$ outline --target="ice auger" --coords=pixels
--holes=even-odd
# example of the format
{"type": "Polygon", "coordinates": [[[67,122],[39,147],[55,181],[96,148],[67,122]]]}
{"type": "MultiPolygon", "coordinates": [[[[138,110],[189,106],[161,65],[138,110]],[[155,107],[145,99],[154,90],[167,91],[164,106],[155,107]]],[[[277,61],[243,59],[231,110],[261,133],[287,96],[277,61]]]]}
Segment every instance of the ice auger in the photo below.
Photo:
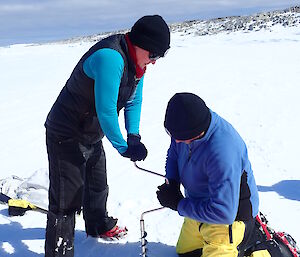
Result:
{"type": "MultiPolygon", "coordinates": [[[[141,214],[140,222],[141,240],[141,256],[143,257],[147,257],[147,248],[146,246],[148,242],[147,242],[146,238],[147,234],[145,230],[144,218],[144,214],[145,215],[152,212],[164,209],[166,207],[160,207],[158,208],[157,208],[149,210],[146,211],[141,214]]],[[[151,174],[165,178],[166,183],[169,184],[169,182],[167,178],[161,174],[139,167],[134,161],[134,166],[140,170],[147,172],[151,174]]]]}

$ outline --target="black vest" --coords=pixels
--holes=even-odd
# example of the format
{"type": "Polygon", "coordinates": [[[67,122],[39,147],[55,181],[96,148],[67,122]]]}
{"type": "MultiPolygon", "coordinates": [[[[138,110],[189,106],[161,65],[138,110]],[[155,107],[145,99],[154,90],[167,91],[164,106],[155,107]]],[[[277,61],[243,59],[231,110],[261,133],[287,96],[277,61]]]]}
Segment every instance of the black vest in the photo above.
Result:
{"type": "Polygon", "coordinates": [[[104,48],[114,49],[120,53],[124,61],[124,69],[120,84],[117,105],[117,113],[126,105],[126,103],[133,94],[139,81],[136,78],[135,66],[130,57],[124,34],[118,34],[106,38],[97,43],[88,50],[83,56],[75,67],[70,77],[63,88],[51,109],[47,117],[45,124],[47,131],[55,135],[70,138],[68,137],[76,138],[83,143],[90,144],[97,142],[104,136],[96,114],[94,90],[94,80],[90,78],[84,73],[83,66],[84,61],[91,55],[98,50],[104,48]]]}

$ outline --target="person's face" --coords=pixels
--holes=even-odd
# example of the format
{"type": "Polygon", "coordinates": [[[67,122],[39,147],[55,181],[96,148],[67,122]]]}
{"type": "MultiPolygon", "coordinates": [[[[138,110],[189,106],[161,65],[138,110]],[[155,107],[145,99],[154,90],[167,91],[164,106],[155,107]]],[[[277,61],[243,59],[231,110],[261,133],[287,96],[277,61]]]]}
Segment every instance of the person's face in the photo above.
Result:
{"type": "Polygon", "coordinates": [[[135,46],[136,56],[137,60],[137,64],[138,64],[140,68],[144,69],[147,65],[151,63],[154,64],[156,63],[156,60],[151,60],[149,57],[149,51],[143,49],[137,46],[135,46]]]}
{"type": "Polygon", "coordinates": [[[204,135],[205,132],[204,131],[199,135],[190,139],[184,140],[179,140],[175,139],[175,142],[178,143],[182,143],[189,144],[193,141],[200,138],[204,135]]]}

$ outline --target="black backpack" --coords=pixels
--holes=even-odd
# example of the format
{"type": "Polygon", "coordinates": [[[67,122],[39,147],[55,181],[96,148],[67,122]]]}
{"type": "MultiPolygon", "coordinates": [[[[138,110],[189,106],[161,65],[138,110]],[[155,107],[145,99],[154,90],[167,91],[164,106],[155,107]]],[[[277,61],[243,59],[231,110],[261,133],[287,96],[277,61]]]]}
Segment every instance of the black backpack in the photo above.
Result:
{"type": "Polygon", "coordinates": [[[244,256],[259,256],[257,253],[266,249],[271,257],[300,257],[300,251],[296,244],[296,241],[292,237],[292,236],[285,232],[277,232],[269,226],[266,218],[261,212],[256,216],[255,227],[255,231],[256,243],[252,246],[246,250],[244,256]]]}

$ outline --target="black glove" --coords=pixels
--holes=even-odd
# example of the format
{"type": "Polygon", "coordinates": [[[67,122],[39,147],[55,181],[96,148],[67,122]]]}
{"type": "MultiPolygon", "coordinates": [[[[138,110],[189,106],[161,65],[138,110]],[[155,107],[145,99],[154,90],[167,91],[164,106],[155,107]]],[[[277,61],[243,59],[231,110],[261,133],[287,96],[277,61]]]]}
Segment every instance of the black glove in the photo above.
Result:
{"type": "Polygon", "coordinates": [[[173,180],[169,180],[169,184],[167,184],[165,183],[159,186],[158,187],[158,191],[156,192],[158,200],[162,206],[167,207],[173,210],[177,211],[177,207],[180,200],[184,198],[180,190],[179,183],[173,180]]]}
{"type": "Polygon", "coordinates": [[[123,157],[130,158],[130,160],[134,162],[136,161],[140,161],[145,159],[147,155],[147,150],[144,144],[140,142],[141,138],[141,136],[137,134],[128,134],[127,141],[128,147],[126,151],[122,155],[123,157]]]}

